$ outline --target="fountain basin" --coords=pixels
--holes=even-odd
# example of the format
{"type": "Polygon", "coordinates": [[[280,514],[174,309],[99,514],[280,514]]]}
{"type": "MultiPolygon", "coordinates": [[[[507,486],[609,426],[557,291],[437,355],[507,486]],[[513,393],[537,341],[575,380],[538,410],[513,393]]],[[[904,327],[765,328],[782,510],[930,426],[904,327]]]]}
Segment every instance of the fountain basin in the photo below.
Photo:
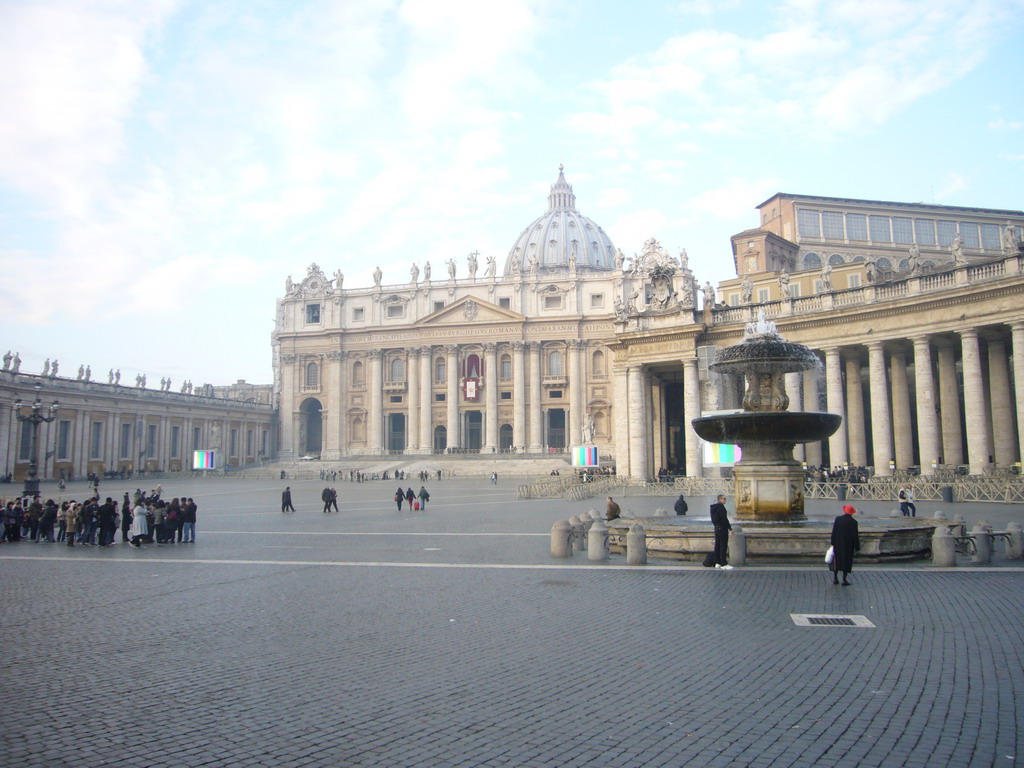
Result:
{"type": "Polygon", "coordinates": [[[740,445],[746,448],[748,443],[780,443],[790,445],[823,440],[834,434],[843,420],[840,415],[821,412],[782,411],[778,412],[748,412],[701,417],[691,421],[697,435],[710,442],[740,445]]]}

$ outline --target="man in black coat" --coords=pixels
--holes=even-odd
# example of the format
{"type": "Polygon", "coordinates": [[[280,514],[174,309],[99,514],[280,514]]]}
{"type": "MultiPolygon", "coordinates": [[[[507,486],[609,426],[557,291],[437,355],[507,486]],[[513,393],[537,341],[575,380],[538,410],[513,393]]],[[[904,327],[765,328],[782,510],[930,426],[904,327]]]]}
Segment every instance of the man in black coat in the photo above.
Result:
{"type": "Polygon", "coordinates": [[[848,577],[852,569],[854,553],[860,549],[857,521],[853,517],[857,510],[851,505],[844,505],[843,510],[844,514],[840,515],[835,518],[831,535],[831,544],[833,548],[834,558],[832,565],[833,571],[833,584],[839,584],[838,577],[840,570],[843,574],[842,586],[849,585],[848,577]]]}
{"type": "Polygon", "coordinates": [[[681,516],[686,514],[688,510],[688,505],[685,499],[683,494],[681,493],[676,501],[674,505],[674,511],[677,516],[681,516]]]}
{"type": "Polygon", "coordinates": [[[728,538],[731,527],[727,515],[725,504],[726,498],[725,494],[719,494],[715,503],[710,506],[710,518],[714,528],[714,560],[716,568],[733,569],[728,563],[727,555],[728,551],[728,538]]]}
{"type": "Polygon", "coordinates": [[[286,487],[282,494],[282,502],[281,509],[282,513],[287,512],[295,512],[295,509],[292,503],[292,497],[290,487],[286,487]]]}

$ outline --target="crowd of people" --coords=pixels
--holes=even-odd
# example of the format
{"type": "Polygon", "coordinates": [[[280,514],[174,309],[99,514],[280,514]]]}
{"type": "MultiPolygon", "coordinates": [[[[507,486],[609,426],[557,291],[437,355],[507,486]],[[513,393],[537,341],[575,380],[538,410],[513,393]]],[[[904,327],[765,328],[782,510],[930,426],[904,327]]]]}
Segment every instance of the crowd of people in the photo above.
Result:
{"type": "Polygon", "coordinates": [[[169,501],[162,499],[160,487],[147,494],[138,488],[131,497],[127,491],[120,501],[108,496],[102,502],[98,494],[80,502],[74,499],[58,502],[49,497],[44,502],[41,496],[19,497],[1,503],[3,532],[0,543],[15,543],[25,541],[40,543],[63,543],[69,546],[111,547],[117,543],[117,531],[121,532],[121,542],[141,549],[143,542],[160,545],[178,543],[194,543],[198,506],[191,497],[173,498],[169,501]]]}
{"type": "Polygon", "coordinates": [[[863,466],[839,466],[830,468],[824,465],[818,466],[808,465],[805,469],[806,478],[808,482],[832,482],[855,483],[867,483],[874,472],[863,466]]]}

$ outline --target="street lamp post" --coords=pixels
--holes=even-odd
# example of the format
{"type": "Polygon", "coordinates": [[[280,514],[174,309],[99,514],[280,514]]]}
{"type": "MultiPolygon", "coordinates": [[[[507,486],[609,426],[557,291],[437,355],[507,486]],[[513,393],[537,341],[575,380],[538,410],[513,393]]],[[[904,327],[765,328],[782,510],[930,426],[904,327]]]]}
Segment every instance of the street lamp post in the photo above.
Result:
{"type": "Polygon", "coordinates": [[[37,475],[38,465],[38,433],[40,424],[54,422],[60,401],[55,400],[48,408],[44,407],[40,397],[41,385],[36,384],[36,399],[31,406],[30,414],[22,414],[22,402],[20,398],[16,400],[13,406],[14,413],[18,421],[31,427],[32,433],[32,441],[30,453],[30,461],[28,474],[25,480],[23,495],[33,497],[39,494],[39,479],[37,475]]]}

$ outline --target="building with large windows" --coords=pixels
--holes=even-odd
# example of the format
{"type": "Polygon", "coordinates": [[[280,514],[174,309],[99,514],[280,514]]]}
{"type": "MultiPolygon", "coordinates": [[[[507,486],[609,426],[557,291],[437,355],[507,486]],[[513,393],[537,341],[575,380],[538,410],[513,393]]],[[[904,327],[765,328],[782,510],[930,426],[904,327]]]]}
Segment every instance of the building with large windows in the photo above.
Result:
{"type": "Polygon", "coordinates": [[[595,445],[623,474],[648,479],[664,468],[696,476],[712,471],[716,453],[700,443],[689,423],[704,412],[740,408],[739,383],[708,372],[716,349],[740,342],[746,324],[763,312],[788,339],[808,345],[822,357],[821,370],[788,377],[792,407],[841,413],[844,425],[831,440],[798,450],[810,464],[870,466],[878,475],[917,466],[924,474],[963,464],[974,474],[1012,466],[1020,460],[1024,370],[1024,277],[1019,247],[1024,212],[777,194],[758,206],[759,227],[732,236],[737,279],[699,289],[685,254],[669,255],[653,237],[628,264],[600,227],[577,211],[573,191],[561,172],[549,195],[548,210],[522,231],[500,269],[492,257],[482,266],[471,253],[463,265],[449,259],[440,278],[425,264],[411,264],[408,280],[386,281],[378,268],[372,287],[344,289],[341,271],[329,277],[315,264],[300,282],[287,281],[274,336],[275,386],[280,398],[281,457],[474,453],[560,454],[573,445],[595,445]]]}

